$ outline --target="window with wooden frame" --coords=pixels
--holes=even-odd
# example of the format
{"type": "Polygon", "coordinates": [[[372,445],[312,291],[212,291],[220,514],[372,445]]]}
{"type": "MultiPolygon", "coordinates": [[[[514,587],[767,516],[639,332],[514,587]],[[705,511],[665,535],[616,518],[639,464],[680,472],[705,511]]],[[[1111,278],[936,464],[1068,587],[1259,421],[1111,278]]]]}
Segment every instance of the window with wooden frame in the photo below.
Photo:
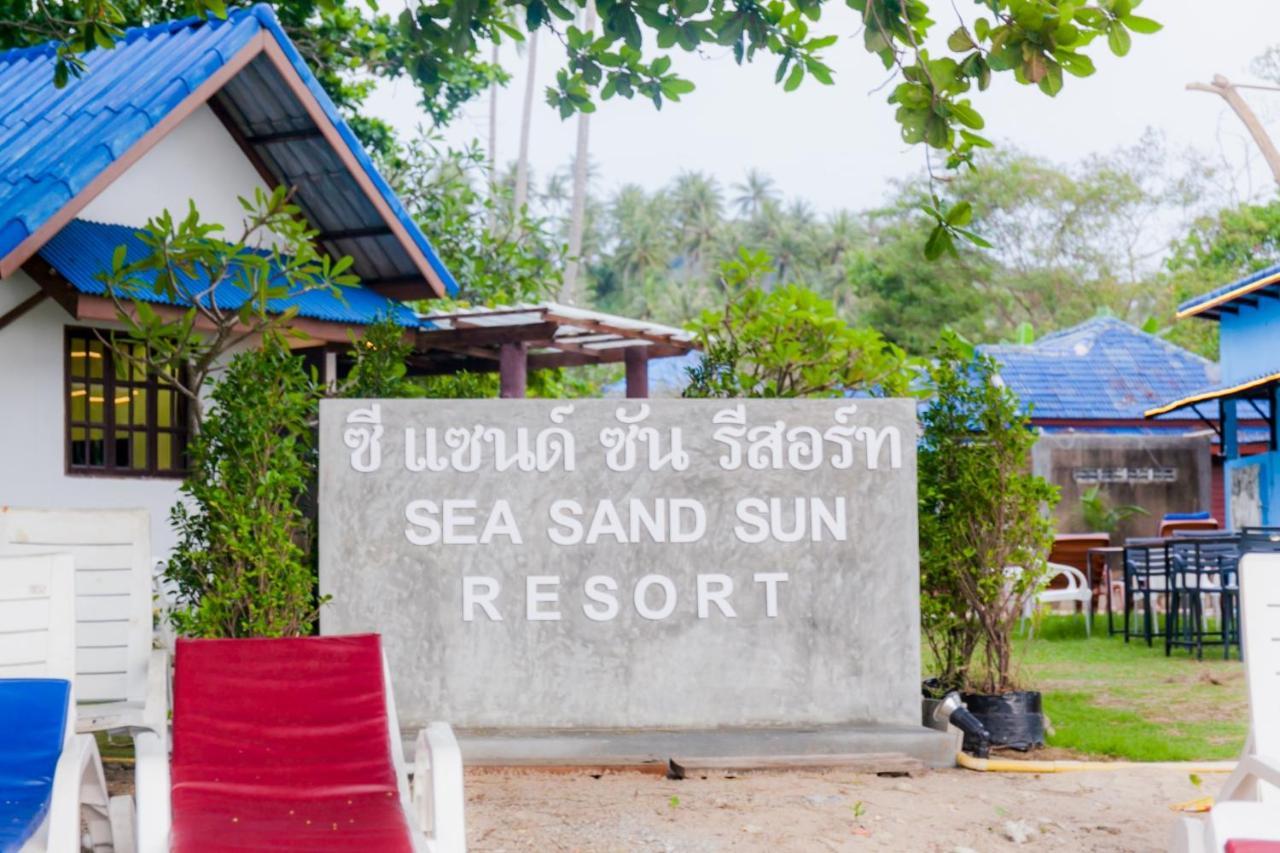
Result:
{"type": "Polygon", "coordinates": [[[131,346],[135,359],[123,358],[104,342],[113,333],[68,327],[65,340],[66,414],[66,468],[68,473],[150,477],[181,477],[186,473],[189,430],[188,400],[176,389],[143,367],[144,345],[115,338],[117,347],[131,346]]]}

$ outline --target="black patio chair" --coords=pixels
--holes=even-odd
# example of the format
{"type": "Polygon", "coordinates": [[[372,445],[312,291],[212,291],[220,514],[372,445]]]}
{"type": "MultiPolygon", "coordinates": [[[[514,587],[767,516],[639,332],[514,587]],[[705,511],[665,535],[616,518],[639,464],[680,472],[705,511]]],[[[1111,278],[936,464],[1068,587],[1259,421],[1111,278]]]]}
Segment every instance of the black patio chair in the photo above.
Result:
{"type": "Polygon", "coordinates": [[[1240,551],[1238,536],[1197,536],[1180,538],[1169,542],[1168,610],[1166,614],[1165,637],[1166,656],[1176,646],[1194,650],[1198,659],[1202,659],[1205,645],[1222,645],[1224,659],[1229,657],[1231,644],[1239,645],[1237,625],[1238,587],[1235,580],[1240,551]],[[1210,630],[1207,622],[1205,605],[1216,603],[1219,614],[1218,630],[1210,630]]]}
{"type": "Polygon", "coordinates": [[[1133,629],[1133,616],[1137,604],[1141,603],[1143,607],[1142,629],[1140,634],[1150,648],[1155,637],[1163,636],[1164,632],[1154,611],[1156,604],[1167,605],[1169,570],[1168,540],[1160,538],[1134,538],[1126,541],[1124,548],[1124,638],[1126,643],[1134,636],[1140,636],[1133,629]]]}

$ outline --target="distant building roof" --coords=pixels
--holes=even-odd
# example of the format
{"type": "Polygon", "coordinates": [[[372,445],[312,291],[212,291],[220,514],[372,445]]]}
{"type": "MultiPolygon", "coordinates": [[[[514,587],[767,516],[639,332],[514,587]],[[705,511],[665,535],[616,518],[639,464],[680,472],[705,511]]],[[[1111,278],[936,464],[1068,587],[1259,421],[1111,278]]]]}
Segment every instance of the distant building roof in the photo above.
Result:
{"type": "MultiPolygon", "coordinates": [[[[1035,419],[1107,420],[1143,420],[1144,412],[1169,400],[1181,398],[1218,382],[1219,372],[1216,363],[1114,318],[1100,316],[1074,327],[1047,335],[1030,345],[988,345],[979,348],[998,361],[1000,379],[1024,401],[1035,419]]],[[[1241,419],[1256,419],[1258,414],[1246,406],[1238,410],[1241,419]]],[[[1174,418],[1195,419],[1194,413],[1187,411],[1174,418]]]]}
{"type": "Polygon", "coordinates": [[[1235,313],[1229,304],[1238,300],[1257,305],[1257,296],[1249,296],[1263,290],[1270,297],[1280,299],[1280,264],[1268,267],[1181,303],[1178,307],[1177,318],[1200,315],[1213,319],[1219,319],[1223,310],[1235,313]]]}
{"type": "Polygon", "coordinates": [[[398,298],[421,298],[456,291],[456,284],[428,241],[382,177],[267,5],[231,11],[226,20],[195,18],[127,30],[113,50],[95,49],[84,55],[87,71],[60,90],[54,86],[55,45],[51,44],[0,52],[0,277],[11,274],[109,184],[113,174],[130,166],[193,110],[207,103],[270,183],[297,188],[294,197],[330,254],[353,256],[355,272],[371,287],[398,298]]]}
{"type": "MultiPolygon", "coordinates": [[[[138,229],[126,226],[100,223],[77,219],[68,224],[43,247],[40,254],[78,293],[90,296],[106,296],[106,287],[98,276],[111,268],[113,254],[117,246],[126,246],[127,260],[136,261],[148,252],[136,235],[138,229]]],[[[269,302],[268,309],[278,313],[292,307],[298,308],[298,316],[321,321],[349,325],[367,325],[389,315],[405,327],[417,327],[418,320],[414,312],[401,303],[389,299],[365,287],[357,286],[340,288],[340,296],[327,288],[301,292],[269,302]]],[[[249,295],[231,279],[221,282],[216,290],[218,307],[229,310],[239,309],[249,295]]],[[[145,287],[130,293],[131,298],[158,304],[174,304],[155,290],[153,278],[145,287]]],[[[190,290],[198,291],[199,285],[194,283],[190,290]]],[[[202,280],[208,285],[207,273],[202,280]]]]}

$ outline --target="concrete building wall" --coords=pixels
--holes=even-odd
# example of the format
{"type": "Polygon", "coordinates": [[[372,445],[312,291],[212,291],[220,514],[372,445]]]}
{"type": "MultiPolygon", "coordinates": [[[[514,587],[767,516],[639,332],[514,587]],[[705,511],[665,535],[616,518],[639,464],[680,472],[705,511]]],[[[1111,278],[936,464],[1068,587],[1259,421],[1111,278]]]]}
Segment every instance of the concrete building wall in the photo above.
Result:
{"type": "Polygon", "coordinates": [[[1091,532],[1084,523],[1080,497],[1096,484],[1108,505],[1137,505],[1149,514],[1133,516],[1119,527],[1114,542],[1133,536],[1156,536],[1160,519],[1166,512],[1192,512],[1210,509],[1212,494],[1211,444],[1209,436],[1097,435],[1043,435],[1033,450],[1033,470],[1060,488],[1060,500],[1053,513],[1061,533],[1091,532]]]}
{"type": "MultiPolygon", "coordinates": [[[[152,552],[161,556],[171,549],[175,540],[168,524],[168,512],[177,499],[179,481],[173,478],[146,478],[66,474],[64,328],[91,325],[74,320],[58,303],[48,299],[0,331],[0,493],[0,506],[52,508],[144,507],[151,514],[152,552]]],[[[230,237],[238,236],[242,211],[236,197],[250,194],[262,181],[211,111],[202,107],[139,161],[79,214],[80,218],[139,226],[166,208],[176,215],[185,215],[189,198],[194,200],[204,219],[226,224],[230,237]]],[[[37,284],[23,272],[0,281],[0,316],[37,291],[37,284]]]]}

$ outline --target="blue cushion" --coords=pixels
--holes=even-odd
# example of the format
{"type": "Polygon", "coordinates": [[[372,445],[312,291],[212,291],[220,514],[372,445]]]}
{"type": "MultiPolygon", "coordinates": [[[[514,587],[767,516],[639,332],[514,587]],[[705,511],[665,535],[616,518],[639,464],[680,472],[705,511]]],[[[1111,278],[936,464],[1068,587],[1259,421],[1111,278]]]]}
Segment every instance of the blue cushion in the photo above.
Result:
{"type": "Polygon", "coordinates": [[[1209,520],[1211,516],[1209,511],[1202,511],[1198,512],[1174,513],[1165,513],[1162,520],[1165,521],[1180,521],[1203,520],[1209,520]]]}
{"type": "Polygon", "coordinates": [[[0,852],[17,851],[42,823],[49,809],[54,773],[63,745],[71,684],[65,679],[0,679],[0,731],[4,731],[4,744],[0,751],[0,852]]]}

